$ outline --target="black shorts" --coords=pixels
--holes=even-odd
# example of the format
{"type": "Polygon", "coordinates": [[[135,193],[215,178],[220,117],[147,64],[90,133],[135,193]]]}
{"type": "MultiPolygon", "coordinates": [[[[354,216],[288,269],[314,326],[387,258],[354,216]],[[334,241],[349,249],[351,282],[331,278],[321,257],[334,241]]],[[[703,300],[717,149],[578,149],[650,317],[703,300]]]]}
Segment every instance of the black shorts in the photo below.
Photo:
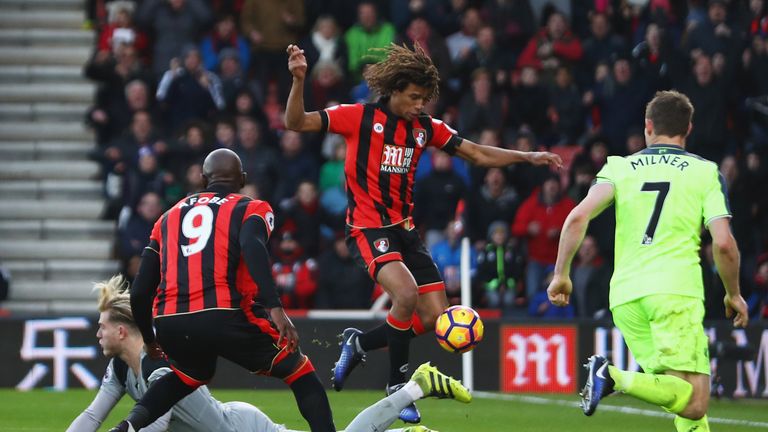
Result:
{"type": "Polygon", "coordinates": [[[402,261],[413,276],[419,289],[419,295],[428,292],[445,290],[444,282],[432,258],[415,229],[409,230],[400,225],[381,228],[366,228],[362,229],[346,226],[346,243],[357,264],[366,269],[373,280],[376,281],[377,273],[384,264],[394,261],[402,261]]]}
{"type": "Polygon", "coordinates": [[[218,356],[223,357],[241,366],[251,372],[283,379],[289,384],[301,376],[314,370],[309,359],[298,350],[290,354],[285,348],[285,340],[278,346],[279,333],[263,308],[255,306],[249,311],[224,309],[208,310],[187,314],[180,314],[155,317],[155,325],[159,343],[168,357],[172,368],[183,381],[192,387],[206,384],[214,375],[218,356]]]}

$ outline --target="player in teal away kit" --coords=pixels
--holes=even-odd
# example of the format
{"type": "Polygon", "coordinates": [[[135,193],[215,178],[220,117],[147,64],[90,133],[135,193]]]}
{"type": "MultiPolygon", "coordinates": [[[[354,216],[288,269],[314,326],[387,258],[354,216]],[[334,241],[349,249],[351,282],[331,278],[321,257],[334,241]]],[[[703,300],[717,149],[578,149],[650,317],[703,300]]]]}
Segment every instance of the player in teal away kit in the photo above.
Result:
{"type": "Polygon", "coordinates": [[[729,212],[724,182],[716,164],[685,151],[685,139],[690,132],[693,107],[685,95],[672,91],[658,92],[646,108],[645,123],[646,149],[627,157],[610,157],[587,196],[569,215],[562,231],[554,277],[548,289],[549,300],[558,307],[568,304],[572,286],[569,274],[573,257],[584,236],[589,221],[613,203],[616,210],[615,270],[611,281],[610,304],[615,323],[622,332],[626,343],[645,373],[623,371],[612,366],[603,356],[591,356],[588,362],[588,380],[582,395],[582,407],[587,416],[594,412],[601,398],[617,390],[656,405],[676,414],[675,425],[678,431],[709,432],[706,414],[709,397],[709,373],[708,340],[702,327],[704,291],[699,261],[700,237],[702,222],[712,235],[714,258],[727,293],[724,302],[729,318],[735,313],[734,326],[743,327],[748,323],[747,307],[739,288],[739,251],[730,230],[729,212]]]}

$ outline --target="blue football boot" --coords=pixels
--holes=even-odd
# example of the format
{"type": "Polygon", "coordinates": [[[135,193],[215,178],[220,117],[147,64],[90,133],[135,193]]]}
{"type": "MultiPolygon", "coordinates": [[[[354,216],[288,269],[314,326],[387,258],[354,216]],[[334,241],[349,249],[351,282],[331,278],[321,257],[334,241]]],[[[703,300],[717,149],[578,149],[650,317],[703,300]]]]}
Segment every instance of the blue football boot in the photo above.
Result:
{"type": "Polygon", "coordinates": [[[583,411],[586,416],[591,416],[595,411],[599,403],[602,398],[609,395],[614,392],[614,381],[608,372],[608,365],[610,364],[605,357],[598,355],[592,355],[584,366],[588,372],[587,380],[585,385],[580,394],[581,398],[581,406],[583,411]]]}
{"type": "Polygon", "coordinates": [[[336,391],[341,391],[344,385],[345,380],[356,366],[361,363],[365,364],[366,354],[358,349],[357,339],[363,332],[354,328],[347,328],[342,332],[341,350],[339,358],[335,365],[332,378],[333,386],[336,391]]]}

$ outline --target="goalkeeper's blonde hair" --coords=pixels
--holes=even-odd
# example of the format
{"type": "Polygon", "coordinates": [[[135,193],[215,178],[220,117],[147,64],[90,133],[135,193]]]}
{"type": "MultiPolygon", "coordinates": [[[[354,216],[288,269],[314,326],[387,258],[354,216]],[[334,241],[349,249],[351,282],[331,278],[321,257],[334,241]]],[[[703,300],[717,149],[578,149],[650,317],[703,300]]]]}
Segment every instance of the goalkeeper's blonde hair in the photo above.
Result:
{"type": "Polygon", "coordinates": [[[130,302],[129,282],[120,274],[111,277],[109,280],[95,283],[93,289],[98,292],[98,308],[99,312],[109,312],[109,317],[110,321],[124,323],[136,329],[136,325],[132,313],[130,302]]]}

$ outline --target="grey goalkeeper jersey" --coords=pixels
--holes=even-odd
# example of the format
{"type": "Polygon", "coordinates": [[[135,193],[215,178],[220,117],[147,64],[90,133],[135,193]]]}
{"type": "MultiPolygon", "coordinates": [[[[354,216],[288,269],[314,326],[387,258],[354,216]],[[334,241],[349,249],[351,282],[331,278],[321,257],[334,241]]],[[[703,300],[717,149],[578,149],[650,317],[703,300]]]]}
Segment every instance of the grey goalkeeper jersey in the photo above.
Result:
{"type": "MultiPolygon", "coordinates": [[[[201,386],[174,406],[169,412],[154,424],[142,429],[142,431],[195,432],[217,431],[228,432],[283,432],[285,428],[272,422],[265,414],[250,404],[239,402],[221,403],[213,397],[206,386],[201,386]]],[[[141,375],[136,375],[126,363],[118,358],[113,358],[109,363],[96,398],[89,408],[74,421],[68,430],[75,431],[95,431],[117,402],[127,393],[136,402],[146,393],[148,386],[164,375],[172,372],[165,361],[155,361],[142,352],[141,359],[141,375]]]]}

